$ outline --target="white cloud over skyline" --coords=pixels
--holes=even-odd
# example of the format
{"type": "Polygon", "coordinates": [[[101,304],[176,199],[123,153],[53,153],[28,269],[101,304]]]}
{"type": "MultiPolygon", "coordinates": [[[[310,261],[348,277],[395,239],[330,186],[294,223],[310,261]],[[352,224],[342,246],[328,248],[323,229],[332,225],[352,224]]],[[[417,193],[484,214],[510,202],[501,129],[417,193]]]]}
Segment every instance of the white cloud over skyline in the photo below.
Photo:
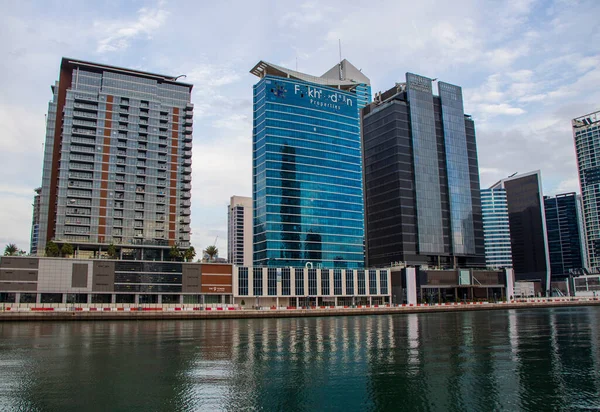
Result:
{"type": "Polygon", "coordinates": [[[419,2],[397,1],[365,2],[332,0],[328,2],[241,2],[206,3],[191,1],[114,1],[98,3],[53,0],[0,4],[0,87],[0,166],[5,180],[0,185],[0,246],[12,241],[28,251],[33,191],[41,182],[44,117],[51,94],[49,86],[57,80],[60,60],[64,56],[173,75],[187,74],[185,81],[193,83],[194,118],[192,243],[198,251],[214,242],[217,235],[221,257],[226,255],[226,209],[230,195],[252,195],[252,85],[258,80],[248,72],[260,59],[284,65],[318,76],[337,63],[339,38],[342,42],[342,54],[371,78],[373,92],[389,89],[409,71],[462,86],[466,112],[472,115],[476,123],[481,181],[483,188],[510,174],[541,169],[545,194],[579,191],[570,119],[600,109],[600,32],[597,22],[600,4],[593,0],[516,0],[501,2],[462,1],[446,2],[427,0],[419,2]]]}

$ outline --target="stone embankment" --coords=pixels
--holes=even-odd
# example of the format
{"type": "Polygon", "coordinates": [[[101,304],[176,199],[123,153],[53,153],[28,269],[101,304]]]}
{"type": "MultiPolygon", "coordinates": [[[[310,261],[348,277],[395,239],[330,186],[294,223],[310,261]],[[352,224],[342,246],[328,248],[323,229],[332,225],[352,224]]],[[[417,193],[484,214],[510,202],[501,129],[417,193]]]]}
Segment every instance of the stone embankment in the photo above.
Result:
{"type": "Polygon", "coordinates": [[[202,306],[186,305],[150,305],[140,306],[114,305],[85,305],[75,306],[66,304],[58,305],[26,305],[4,304],[0,307],[0,321],[54,321],[77,320],[140,320],[193,319],[230,319],[332,316],[343,316],[420,313],[462,311],[524,309],[552,307],[600,306],[600,298],[557,298],[545,299],[541,298],[507,302],[490,303],[486,302],[469,302],[437,304],[395,305],[381,305],[350,307],[324,307],[302,308],[290,307],[250,309],[243,309],[235,305],[202,306]]]}

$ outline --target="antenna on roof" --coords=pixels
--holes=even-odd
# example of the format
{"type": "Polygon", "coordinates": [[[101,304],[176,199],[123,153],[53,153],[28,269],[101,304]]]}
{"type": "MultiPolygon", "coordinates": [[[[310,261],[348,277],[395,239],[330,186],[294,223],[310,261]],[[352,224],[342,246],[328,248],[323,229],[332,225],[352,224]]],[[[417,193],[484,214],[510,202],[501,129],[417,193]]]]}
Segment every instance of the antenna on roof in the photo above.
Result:
{"type": "Polygon", "coordinates": [[[342,58],[341,43],[341,39],[338,39],[339,43],[339,74],[340,80],[342,80],[344,79],[342,65],[342,58]]]}

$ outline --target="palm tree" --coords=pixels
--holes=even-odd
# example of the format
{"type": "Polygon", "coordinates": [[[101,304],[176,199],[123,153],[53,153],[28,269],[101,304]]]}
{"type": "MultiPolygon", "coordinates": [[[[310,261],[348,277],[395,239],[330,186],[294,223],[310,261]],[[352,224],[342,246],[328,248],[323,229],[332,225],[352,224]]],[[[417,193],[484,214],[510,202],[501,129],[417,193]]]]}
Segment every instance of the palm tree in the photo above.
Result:
{"type": "Polygon", "coordinates": [[[218,249],[216,246],[212,245],[211,245],[207,247],[204,252],[209,258],[209,262],[214,260],[214,259],[218,254],[218,249]]]}
{"type": "Polygon", "coordinates": [[[16,244],[9,244],[5,246],[4,256],[15,256],[19,254],[19,250],[16,244]]]}
{"type": "Polygon", "coordinates": [[[193,246],[190,246],[184,253],[184,257],[187,262],[193,261],[193,260],[196,255],[196,254],[195,250],[193,246]]]}
{"type": "Polygon", "coordinates": [[[171,248],[169,251],[169,255],[171,259],[171,260],[176,261],[180,260],[182,258],[182,254],[177,243],[175,243],[171,248]]]}

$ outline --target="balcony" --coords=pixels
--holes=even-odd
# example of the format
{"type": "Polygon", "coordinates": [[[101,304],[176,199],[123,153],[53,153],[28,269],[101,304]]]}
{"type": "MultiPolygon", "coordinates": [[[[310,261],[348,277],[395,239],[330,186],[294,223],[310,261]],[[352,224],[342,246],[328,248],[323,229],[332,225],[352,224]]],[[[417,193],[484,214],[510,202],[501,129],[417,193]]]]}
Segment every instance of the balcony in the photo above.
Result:
{"type": "Polygon", "coordinates": [[[192,164],[192,159],[190,158],[184,158],[182,162],[182,165],[185,166],[191,166],[192,164]]]}
{"type": "Polygon", "coordinates": [[[192,151],[190,150],[186,150],[184,151],[183,151],[182,155],[184,159],[187,158],[191,158],[192,156],[192,151]]]}
{"type": "Polygon", "coordinates": [[[93,104],[89,104],[85,103],[75,102],[74,104],[74,108],[83,110],[96,111],[98,110],[98,106],[93,104]]]}
{"type": "Polygon", "coordinates": [[[191,126],[185,126],[183,130],[185,134],[191,135],[193,132],[193,127],[191,126]]]}
{"type": "Polygon", "coordinates": [[[191,206],[191,202],[188,200],[184,200],[180,202],[180,206],[186,208],[186,207],[190,207],[191,206]]]}
{"type": "Polygon", "coordinates": [[[81,129],[73,127],[71,131],[71,133],[75,135],[77,134],[81,135],[94,136],[96,135],[96,131],[84,129],[81,129]]]}
{"type": "Polygon", "coordinates": [[[185,209],[181,209],[180,214],[182,216],[190,216],[191,214],[191,210],[188,208],[183,208],[185,209]]]}
{"type": "Polygon", "coordinates": [[[184,134],[183,138],[184,142],[192,142],[193,137],[192,136],[191,134],[184,134]]]}
{"type": "Polygon", "coordinates": [[[73,117],[76,118],[95,119],[97,119],[97,114],[88,112],[78,111],[74,111],[73,113],[73,117]]]}
{"type": "Polygon", "coordinates": [[[94,156],[84,155],[75,154],[71,154],[69,158],[69,159],[74,161],[89,162],[93,163],[94,161],[94,156]]]}
{"type": "Polygon", "coordinates": [[[77,143],[81,144],[94,145],[95,147],[96,142],[95,138],[90,138],[76,137],[72,137],[71,140],[72,143],[77,143]]]}
{"type": "Polygon", "coordinates": [[[192,121],[192,117],[191,115],[188,119],[187,115],[184,121],[184,125],[187,126],[192,126],[193,120],[192,121]]]}
{"type": "Polygon", "coordinates": [[[192,142],[185,142],[183,148],[186,150],[190,150],[191,152],[192,146],[192,142]]]}
{"type": "Polygon", "coordinates": [[[184,227],[180,228],[179,232],[182,233],[188,233],[190,232],[190,228],[188,227],[184,227]]]}
{"type": "Polygon", "coordinates": [[[69,169],[74,170],[93,170],[95,165],[91,164],[73,163],[69,163],[69,169]]]}
{"type": "Polygon", "coordinates": [[[191,197],[191,191],[183,191],[181,194],[181,198],[184,199],[190,199],[191,197]]]}
{"type": "Polygon", "coordinates": [[[70,188],[79,188],[90,189],[92,188],[92,184],[91,182],[79,181],[69,181],[68,186],[70,188]]]}
{"type": "Polygon", "coordinates": [[[91,153],[95,153],[95,149],[94,147],[84,146],[75,145],[71,145],[71,152],[76,152],[91,153]]]}
{"type": "Polygon", "coordinates": [[[68,207],[65,214],[68,216],[68,215],[81,216],[87,216],[91,215],[91,209],[77,208],[72,208],[68,207]]]}
{"type": "Polygon", "coordinates": [[[186,183],[189,182],[191,182],[191,175],[183,175],[182,177],[182,181],[186,183]]]}
{"type": "Polygon", "coordinates": [[[188,226],[191,222],[190,223],[190,218],[188,217],[183,217],[185,218],[180,218],[179,222],[181,223],[179,224],[188,224],[188,226]]]}
{"type": "Polygon", "coordinates": [[[186,174],[188,175],[192,173],[192,171],[191,167],[183,167],[181,170],[182,174],[186,175],[186,174]]]}
{"type": "Polygon", "coordinates": [[[95,129],[96,127],[96,122],[94,121],[90,121],[74,119],[73,121],[73,125],[76,126],[84,127],[89,129],[90,128],[95,129]]]}
{"type": "Polygon", "coordinates": [[[69,172],[68,176],[72,179],[81,179],[92,180],[93,178],[93,173],[75,172],[69,172]]]}
{"type": "Polygon", "coordinates": [[[186,183],[188,184],[184,184],[179,187],[183,190],[191,190],[192,186],[190,183],[186,183]]]}

